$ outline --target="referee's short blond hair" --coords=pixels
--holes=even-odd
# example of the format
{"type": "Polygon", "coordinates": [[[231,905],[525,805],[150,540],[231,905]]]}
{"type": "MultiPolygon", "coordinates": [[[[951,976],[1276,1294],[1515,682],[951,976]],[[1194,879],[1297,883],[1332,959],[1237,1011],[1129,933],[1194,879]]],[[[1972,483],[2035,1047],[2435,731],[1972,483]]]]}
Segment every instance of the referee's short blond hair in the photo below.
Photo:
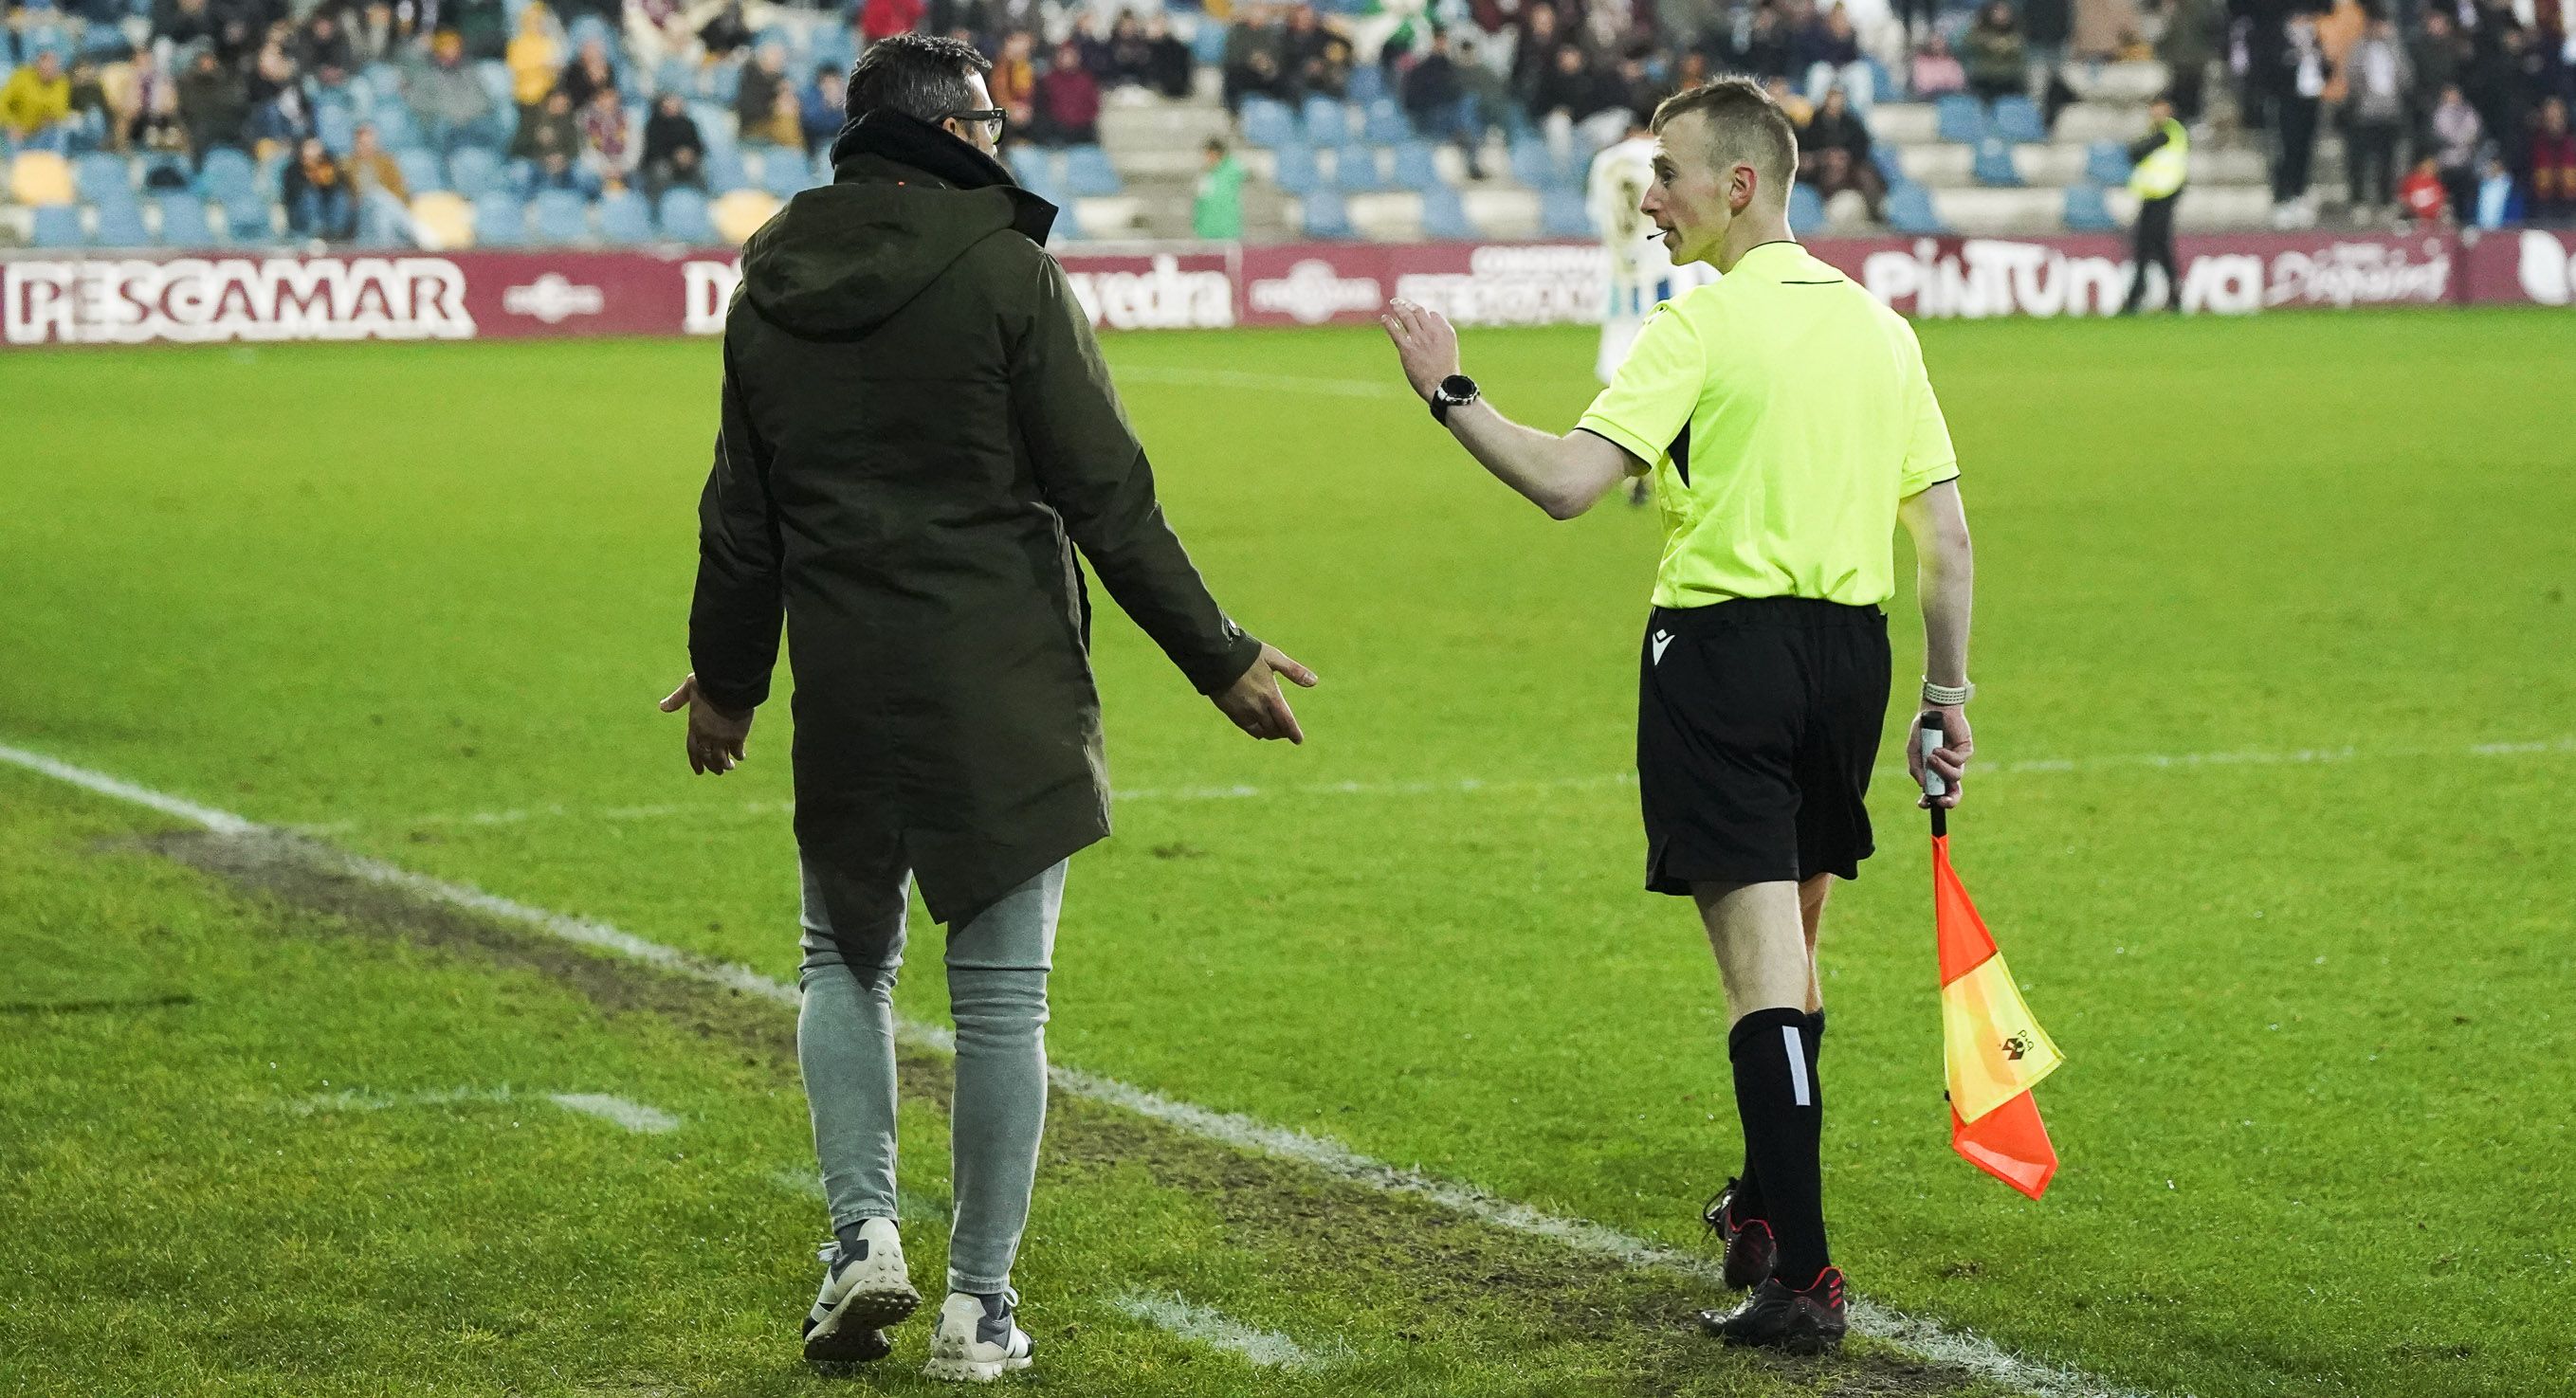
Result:
{"type": "Polygon", "coordinates": [[[1798,157],[1795,127],[1786,112],[1759,84],[1747,77],[1729,76],[1681,91],[1663,101],[1654,112],[1650,128],[1660,136],[1675,119],[1696,114],[1704,119],[1715,166],[1720,172],[1740,162],[1754,167],[1768,202],[1784,209],[1798,157]]]}

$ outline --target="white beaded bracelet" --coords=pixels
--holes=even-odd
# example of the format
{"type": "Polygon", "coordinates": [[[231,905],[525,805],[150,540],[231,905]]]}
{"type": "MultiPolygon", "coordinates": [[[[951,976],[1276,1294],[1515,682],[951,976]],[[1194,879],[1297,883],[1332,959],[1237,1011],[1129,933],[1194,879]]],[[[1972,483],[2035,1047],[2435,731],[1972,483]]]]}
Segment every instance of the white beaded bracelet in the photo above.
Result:
{"type": "Polygon", "coordinates": [[[1926,704],[1943,707],[1959,706],[1969,702],[1974,696],[1975,686],[1972,682],[1953,687],[1934,684],[1927,679],[1922,683],[1921,698],[1926,704]]]}

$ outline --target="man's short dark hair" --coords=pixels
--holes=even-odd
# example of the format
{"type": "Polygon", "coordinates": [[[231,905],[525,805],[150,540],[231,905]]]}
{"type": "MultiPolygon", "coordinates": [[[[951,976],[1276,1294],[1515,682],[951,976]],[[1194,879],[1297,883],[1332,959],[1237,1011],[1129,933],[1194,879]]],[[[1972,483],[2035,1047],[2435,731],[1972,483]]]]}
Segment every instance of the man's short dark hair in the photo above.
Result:
{"type": "Polygon", "coordinates": [[[971,45],[950,38],[904,32],[871,43],[850,70],[846,100],[847,114],[852,121],[879,109],[891,109],[930,123],[977,106],[968,79],[990,71],[991,63],[971,45]]]}
{"type": "Polygon", "coordinates": [[[1660,136],[1678,118],[1697,114],[1704,119],[1716,168],[1723,170],[1737,163],[1751,164],[1765,189],[1777,188],[1776,202],[1784,207],[1797,161],[1795,127],[1784,110],[1760,85],[1748,77],[1730,76],[1686,89],[1661,102],[1653,116],[1650,128],[1660,136]]]}

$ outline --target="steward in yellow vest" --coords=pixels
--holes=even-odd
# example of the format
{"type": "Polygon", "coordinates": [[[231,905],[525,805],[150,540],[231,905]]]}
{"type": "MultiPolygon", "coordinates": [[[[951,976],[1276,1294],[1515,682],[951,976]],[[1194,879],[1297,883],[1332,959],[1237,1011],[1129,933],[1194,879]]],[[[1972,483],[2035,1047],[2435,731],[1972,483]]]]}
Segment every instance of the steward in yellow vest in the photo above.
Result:
{"type": "Polygon", "coordinates": [[[2171,99],[2159,95],[2150,105],[2151,130],[2128,150],[2134,165],[2127,184],[2140,203],[2134,228],[2131,282],[2121,313],[2134,314],[2143,304],[2150,266],[2161,268],[2166,282],[2166,309],[2182,310],[2182,278],[2176,264],[2173,243],[2174,209],[2188,176],[2189,138],[2185,127],[2175,118],[2171,99]]]}

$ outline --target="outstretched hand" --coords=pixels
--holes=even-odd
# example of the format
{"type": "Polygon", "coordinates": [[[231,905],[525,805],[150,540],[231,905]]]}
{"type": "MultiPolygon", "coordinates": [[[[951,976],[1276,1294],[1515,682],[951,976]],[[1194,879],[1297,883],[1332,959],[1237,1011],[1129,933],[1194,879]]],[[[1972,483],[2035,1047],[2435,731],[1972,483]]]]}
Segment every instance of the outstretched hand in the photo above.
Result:
{"type": "Polygon", "coordinates": [[[722,709],[707,699],[698,689],[693,671],[657,706],[665,713],[688,710],[688,722],[684,741],[693,774],[722,775],[746,759],[747,739],[755,715],[753,711],[733,712],[722,709]]]}
{"type": "Polygon", "coordinates": [[[1309,669],[1265,642],[1257,659],[1231,686],[1210,696],[1219,709],[1249,736],[1264,740],[1285,738],[1295,744],[1302,744],[1302,730],[1274,676],[1284,676],[1300,688],[1315,688],[1319,678],[1309,669]]]}
{"type": "Polygon", "coordinates": [[[1379,320],[1397,349],[1402,370],[1414,391],[1427,401],[1443,379],[1461,372],[1457,332],[1441,313],[1405,300],[1391,300],[1379,320]]]}

